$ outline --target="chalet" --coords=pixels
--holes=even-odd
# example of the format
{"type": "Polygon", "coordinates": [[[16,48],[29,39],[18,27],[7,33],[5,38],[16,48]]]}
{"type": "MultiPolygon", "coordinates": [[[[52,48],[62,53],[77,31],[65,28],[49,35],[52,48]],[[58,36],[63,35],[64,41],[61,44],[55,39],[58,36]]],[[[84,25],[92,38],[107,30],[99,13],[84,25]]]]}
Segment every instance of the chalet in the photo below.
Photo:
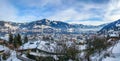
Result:
{"type": "Polygon", "coordinates": [[[30,56],[35,57],[53,57],[57,55],[57,56],[61,56],[64,55],[59,52],[63,51],[61,49],[63,48],[59,46],[58,47],[56,43],[51,43],[47,41],[35,41],[33,42],[29,42],[25,44],[18,49],[19,52],[24,53],[28,53],[30,56]]]}
{"type": "Polygon", "coordinates": [[[110,30],[109,32],[108,30],[108,37],[112,39],[112,40],[116,40],[119,39],[120,35],[119,36],[119,31],[110,30]]]}

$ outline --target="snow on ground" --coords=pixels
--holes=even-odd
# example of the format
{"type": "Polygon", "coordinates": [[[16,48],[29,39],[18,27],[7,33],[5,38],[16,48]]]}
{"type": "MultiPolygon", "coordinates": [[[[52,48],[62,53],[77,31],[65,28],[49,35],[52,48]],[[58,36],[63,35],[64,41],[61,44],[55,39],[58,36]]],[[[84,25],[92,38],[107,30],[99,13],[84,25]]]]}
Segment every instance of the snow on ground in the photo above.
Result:
{"type": "Polygon", "coordinates": [[[6,61],[22,61],[20,60],[16,57],[12,58],[13,57],[9,57],[6,61]]]}
{"type": "Polygon", "coordinates": [[[0,51],[3,51],[5,49],[4,46],[0,45],[0,51]]]}
{"type": "Polygon", "coordinates": [[[5,36],[1,36],[0,39],[2,39],[8,41],[9,35],[7,33],[5,36]]]}
{"type": "MultiPolygon", "coordinates": [[[[55,50],[54,50],[57,45],[56,43],[52,43],[44,41],[36,41],[32,42],[29,42],[20,47],[20,49],[28,49],[37,48],[41,50],[43,50],[49,52],[55,52],[55,50]]],[[[120,61],[120,40],[119,43],[115,45],[112,51],[112,54],[116,56],[112,57],[111,55],[111,57],[107,57],[102,60],[103,61],[120,61]]],[[[32,52],[30,54],[36,55],[36,53],[32,52]]],[[[84,48],[80,48],[83,49],[85,48],[85,45],[81,47],[83,47],[84,48]]],[[[107,50],[110,50],[113,46],[109,49],[107,50]]],[[[72,44],[70,41],[69,44],[72,44]]],[[[10,59],[13,57],[9,58],[10,59]]],[[[15,58],[17,59],[16,56],[15,58]]],[[[41,55],[40,53],[39,55],[41,55]]],[[[97,56],[96,58],[98,58],[97,56]]],[[[38,54],[37,53],[37,55],[38,55],[38,54]]]]}
{"type": "Polygon", "coordinates": [[[7,47],[2,45],[0,45],[0,51],[3,51],[3,49],[5,54],[7,52],[11,50],[7,47]]]}
{"type": "Polygon", "coordinates": [[[27,58],[28,57],[24,54],[23,53],[21,57],[27,58]]]}
{"type": "Polygon", "coordinates": [[[120,56],[116,58],[110,57],[106,57],[108,58],[103,59],[103,61],[120,61],[120,56]]]}
{"type": "Polygon", "coordinates": [[[114,46],[113,51],[112,49],[112,53],[120,53],[120,39],[118,43],[118,44],[114,46]]]}
{"type": "Polygon", "coordinates": [[[112,56],[111,57],[107,57],[105,59],[103,59],[103,61],[120,61],[120,39],[119,42],[115,46],[113,46],[110,49],[107,50],[111,50],[112,49],[112,56]],[[113,48],[113,49],[112,48],[113,48]]]}
{"type": "Polygon", "coordinates": [[[12,51],[11,55],[10,56],[6,61],[22,61],[16,57],[16,51],[12,51]]]}
{"type": "Polygon", "coordinates": [[[52,57],[56,60],[59,60],[59,58],[55,55],[52,57]]]}

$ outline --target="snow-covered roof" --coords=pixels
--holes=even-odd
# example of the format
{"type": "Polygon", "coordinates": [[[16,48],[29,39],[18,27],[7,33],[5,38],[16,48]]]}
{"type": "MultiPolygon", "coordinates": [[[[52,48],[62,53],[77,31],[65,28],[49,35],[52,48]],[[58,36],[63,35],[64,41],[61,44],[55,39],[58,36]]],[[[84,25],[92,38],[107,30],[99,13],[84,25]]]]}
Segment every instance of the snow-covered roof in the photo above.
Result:
{"type": "Polygon", "coordinates": [[[4,46],[0,45],[0,51],[3,51],[4,50],[4,46]]]}
{"type": "Polygon", "coordinates": [[[30,42],[26,43],[22,46],[18,49],[33,49],[37,47],[37,43],[39,43],[39,41],[34,41],[36,42],[30,42]]]}
{"type": "Polygon", "coordinates": [[[113,32],[115,30],[110,30],[107,32],[113,32]]]}
{"type": "Polygon", "coordinates": [[[27,49],[32,49],[36,48],[44,51],[50,52],[54,52],[56,45],[56,43],[52,43],[45,41],[36,41],[32,42],[29,42],[20,47],[19,49],[24,49],[22,50],[27,49]]]}
{"type": "MultiPolygon", "coordinates": [[[[48,45],[46,45],[47,42],[41,41],[41,42],[37,48],[41,50],[43,50],[49,52],[54,52],[56,45],[55,43],[51,43],[48,45]]],[[[48,43],[49,43],[50,42],[48,42],[48,43]]]]}
{"type": "Polygon", "coordinates": [[[4,37],[1,36],[0,38],[4,40],[8,41],[9,36],[7,35],[3,36],[4,37]]]}
{"type": "Polygon", "coordinates": [[[118,34],[112,33],[114,34],[109,34],[110,37],[119,37],[119,34],[118,34]]]}

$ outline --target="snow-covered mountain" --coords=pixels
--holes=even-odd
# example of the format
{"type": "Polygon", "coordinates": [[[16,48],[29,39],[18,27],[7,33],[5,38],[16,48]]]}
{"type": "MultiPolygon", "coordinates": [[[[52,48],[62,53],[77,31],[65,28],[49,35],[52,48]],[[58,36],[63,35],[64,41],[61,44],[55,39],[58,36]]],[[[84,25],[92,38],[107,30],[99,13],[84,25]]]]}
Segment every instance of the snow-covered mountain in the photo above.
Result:
{"type": "Polygon", "coordinates": [[[43,25],[47,27],[60,28],[69,28],[73,26],[69,24],[64,22],[58,21],[51,21],[47,19],[41,19],[43,20],[39,20],[27,23],[24,25],[20,27],[25,27],[29,29],[32,29],[38,27],[36,28],[41,28],[42,24],[43,25]]]}
{"type": "Polygon", "coordinates": [[[4,21],[0,21],[0,29],[8,29],[15,30],[19,28],[21,26],[19,25],[23,23],[20,23],[10,22],[4,21]]]}
{"type": "Polygon", "coordinates": [[[25,27],[29,29],[37,28],[41,28],[41,25],[43,25],[47,27],[56,28],[64,29],[75,28],[85,29],[96,28],[101,28],[105,26],[107,24],[104,24],[96,26],[90,25],[76,24],[70,24],[65,22],[57,21],[53,21],[46,19],[41,19],[43,20],[39,20],[27,23],[26,24],[21,26],[21,28],[25,27]]]}
{"type": "Polygon", "coordinates": [[[120,26],[120,18],[119,20],[112,22],[102,28],[99,32],[101,33],[111,30],[119,30],[120,26]]]}
{"type": "Polygon", "coordinates": [[[77,32],[88,31],[98,31],[99,30],[107,24],[105,24],[97,26],[90,25],[76,24],[70,24],[65,22],[59,21],[53,21],[46,19],[42,19],[40,20],[34,21],[26,23],[20,23],[10,22],[0,21],[0,28],[3,29],[8,29],[8,28],[12,30],[16,30],[19,29],[24,30],[22,29],[30,30],[39,29],[46,28],[48,31],[48,29],[55,30],[59,30],[59,29],[63,31],[68,31],[72,32],[73,31],[77,32]]]}

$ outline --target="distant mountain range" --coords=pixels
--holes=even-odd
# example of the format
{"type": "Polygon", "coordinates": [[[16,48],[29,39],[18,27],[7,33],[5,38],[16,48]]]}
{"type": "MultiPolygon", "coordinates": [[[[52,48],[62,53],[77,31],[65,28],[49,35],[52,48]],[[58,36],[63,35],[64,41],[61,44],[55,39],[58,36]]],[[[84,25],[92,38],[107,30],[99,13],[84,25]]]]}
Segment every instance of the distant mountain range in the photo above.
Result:
{"type": "Polygon", "coordinates": [[[29,25],[29,29],[33,29],[35,26],[39,26],[43,25],[48,26],[54,28],[68,29],[71,28],[96,28],[105,26],[107,24],[103,24],[98,26],[87,25],[79,24],[71,24],[59,21],[51,21],[47,19],[41,19],[43,20],[39,20],[31,22],[24,24],[25,25],[21,27],[26,27],[26,29],[29,25]]]}
{"type": "Polygon", "coordinates": [[[29,30],[38,29],[44,28],[55,29],[59,29],[63,30],[74,29],[74,32],[76,29],[76,32],[80,31],[78,32],[87,31],[97,31],[101,29],[102,28],[108,24],[104,24],[97,26],[90,25],[76,24],[70,24],[65,22],[57,21],[52,21],[47,19],[43,19],[41,20],[34,21],[27,23],[18,23],[12,22],[0,21],[0,29],[8,29],[6,28],[13,29],[21,29],[19,30],[25,29],[29,30]]]}

